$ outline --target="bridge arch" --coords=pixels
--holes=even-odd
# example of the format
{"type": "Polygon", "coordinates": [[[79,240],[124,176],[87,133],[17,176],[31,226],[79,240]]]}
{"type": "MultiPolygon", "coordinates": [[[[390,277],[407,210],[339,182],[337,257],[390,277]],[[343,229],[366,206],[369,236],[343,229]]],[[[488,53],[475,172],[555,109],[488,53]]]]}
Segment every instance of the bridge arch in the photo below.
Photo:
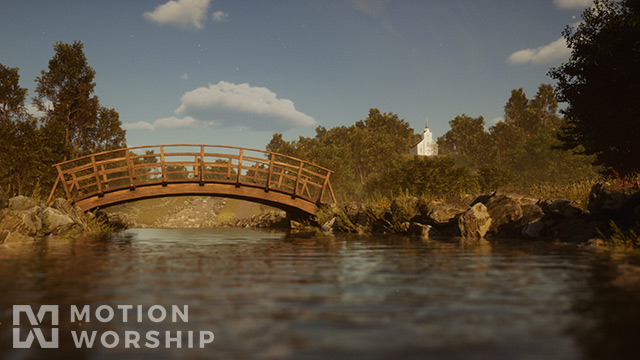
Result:
{"type": "Polygon", "coordinates": [[[53,165],[57,169],[58,177],[49,197],[50,202],[60,185],[66,197],[86,211],[99,207],[106,207],[121,203],[156,197],[191,195],[217,196],[241,199],[261,203],[285,210],[293,217],[302,217],[314,214],[319,205],[336,202],[330,181],[331,170],[296,158],[272,152],[233,146],[180,144],[165,144],[124,148],[88,155],[53,165]]]}

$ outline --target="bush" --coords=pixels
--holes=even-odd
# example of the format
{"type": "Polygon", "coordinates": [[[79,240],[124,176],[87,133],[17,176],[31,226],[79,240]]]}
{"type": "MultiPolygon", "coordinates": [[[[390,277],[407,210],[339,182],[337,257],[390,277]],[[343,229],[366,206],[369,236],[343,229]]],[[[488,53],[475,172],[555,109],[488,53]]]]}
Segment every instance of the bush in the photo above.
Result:
{"type": "Polygon", "coordinates": [[[456,166],[453,157],[434,157],[412,156],[407,158],[396,168],[390,169],[372,178],[366,185],[367,193],[371,195],[375,194],[383,196],[394,197],[394,195],[404,194],[429,198],[437,198],[457,196],[479,192],[478,180],[469,168],[456,166]]]}

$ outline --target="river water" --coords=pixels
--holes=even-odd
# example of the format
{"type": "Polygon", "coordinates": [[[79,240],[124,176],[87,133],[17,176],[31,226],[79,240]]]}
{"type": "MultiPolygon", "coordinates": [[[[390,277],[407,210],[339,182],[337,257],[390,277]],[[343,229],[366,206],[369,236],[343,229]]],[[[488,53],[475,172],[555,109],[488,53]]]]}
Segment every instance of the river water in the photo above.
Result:
{"type": "Polygon", "coordinates": [[[583,250],[576,247],[523,242],[447,239],[424,241],[392,236],[359,236],[309,237],[241,229],[132,229],[105,239],[51,239],[30,244],[0,244],[0,359],[168,359],[173,358],[262,359],[605,359],[640,358],[640,272],[609,254],[583,250]],[[32,325],[26,313],[19,316],[19,325],[14,324],[13,305],[29,305],[36,316],[40,305],[58,305],[58,325],[47,312],[32,325]],[[36,335],[29,349],[13,349],[13,329],[19,329],[19,341],[27,341],[29,333],[36,335]],[[58,330],[58,349],[41,348],[36,327],[46,341],[58,330]],[[75,339],[74,334],[97,334],[91,348],[75,339]],[[171,318],[176,308],[188,314],[171,318]],[[79,313],[86,306],[87,314],[79,313]]]}

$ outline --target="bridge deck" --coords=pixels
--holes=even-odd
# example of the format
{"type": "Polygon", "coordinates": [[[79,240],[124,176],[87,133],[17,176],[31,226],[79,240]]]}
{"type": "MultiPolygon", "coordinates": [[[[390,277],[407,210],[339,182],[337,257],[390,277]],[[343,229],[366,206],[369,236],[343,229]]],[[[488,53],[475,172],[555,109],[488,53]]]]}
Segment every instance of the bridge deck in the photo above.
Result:
{"type": "Polygon", "coordinates": [[[179,195],[214,195],[231,197],[264,203],[287,210],[313,214],[319,204],[336,203],[329,179],[333,171],[297,158],[271,152],[239,147],[211,145],[176,144],[132,147],[98,153],[56,164],[58,177],[49,197],[50,201],[60,183],[67,199],[72,200],[86,211],[99,206],[108,206],[118,203],[153,197],[179,195]]]}

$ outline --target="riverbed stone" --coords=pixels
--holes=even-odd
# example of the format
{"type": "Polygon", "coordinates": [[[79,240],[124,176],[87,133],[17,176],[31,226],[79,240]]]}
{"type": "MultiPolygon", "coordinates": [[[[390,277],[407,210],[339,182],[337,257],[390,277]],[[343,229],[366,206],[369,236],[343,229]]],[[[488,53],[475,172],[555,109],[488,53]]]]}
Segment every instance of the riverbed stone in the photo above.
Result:
{"type": "Polygon", "coordinates": [[[543,221],[539,220],[532,222],[524,226],[522,230],[522,234],[527,237],[530,238],[536,239],[541,237],[545,228],[545,225],[543,221]]]}
{"type": "Polygon", "coordinates": [[[448,225],[454,223],[456,219],[456,217],[468,210],[468,206],[461,201],[450,200],[452,201],[440,202],[436,203],[432,209],[428,212],[427,217],[429,221],[435,225],[448,225]]]}
{"type": "Polygon", "coordinates": [[[339,228],[338,226],[338,222],[336,217],[333,217],[333,218],[326,222],[321,226],[321,230],[326,233],[333,233],[337,232],[339,228]]]}
{"type": "Polygon", "coordinates": [[[509,198],[513,200],[522,206],[530,205],[534,205],[538,202],[539,198],[516,188],[507,186],[499,187],[491,196],[492,198],[501,197],[505,197],[509,198]]]}
{"type": "Polygon", "coordinates": [[[63,214],[60,210],[49,207],[42,210],[42,231],[44,235],[53,234],[58,234],[67,230],[76,223],[68,214],[63,214]]]}
{"type": "Polygon", "coordinates": [[[11,232],[15,232],[29,236],[35,236],[42,227],[42,222],[34,208],[34,210],[10,210],[6,209],[0,210],[0,228],[11,232]]]}
{"type": "Polygon", "coordinates": [[[427,240],[430,238],[430,234],[434,232],[432,226],[419,223],[415,222],[411,222],[408,228],[407,233],[408,235],[417,237],[423,240],[427,240]]]}
{"type": "Polygon", "coordinates": [[[483,238],[490,228],[492,221],[486,206],[481,203],[477,203],[458,218],[458,225],[462,237],[469,238],[483,238]]]}
{"type": "Polygon", "coordinates": [[[586,214],[585,210],[582,207],[578,202],[566,199],[559,199],[548,198],[544,199],[541,199],[538,203],[541,208],[546,215],[555,218],[568,219],[578,217],[586,214]]]}
{"type": "Polygon", "coordinates": [[[487,202],[486,207],[491,219],[491,225],[489,231],[492,234],[501,237],[512,237],[517,235],[517,223],[523,216],[523,211],[519,202],[513,198],[503,195],[498,196],[494,196],[487,202]]]}
{"type": "Polygon", "coordinates": [[[598,183],[592,187],[590,192],[588,210],[595,216],[601,219],[614,220],[620,225],[627,226],[631,226],[636,221],[635,210],[640,204],[640,189],[633,186],[628,186],[605,183],[598,183]]]}
{"type": "Polygon", "coordinates": [[[8,200],[8,208],[11,210],[25,210],[33,208],[42,205],[40,201],[24,196],[16,196],[8,200]]]}

